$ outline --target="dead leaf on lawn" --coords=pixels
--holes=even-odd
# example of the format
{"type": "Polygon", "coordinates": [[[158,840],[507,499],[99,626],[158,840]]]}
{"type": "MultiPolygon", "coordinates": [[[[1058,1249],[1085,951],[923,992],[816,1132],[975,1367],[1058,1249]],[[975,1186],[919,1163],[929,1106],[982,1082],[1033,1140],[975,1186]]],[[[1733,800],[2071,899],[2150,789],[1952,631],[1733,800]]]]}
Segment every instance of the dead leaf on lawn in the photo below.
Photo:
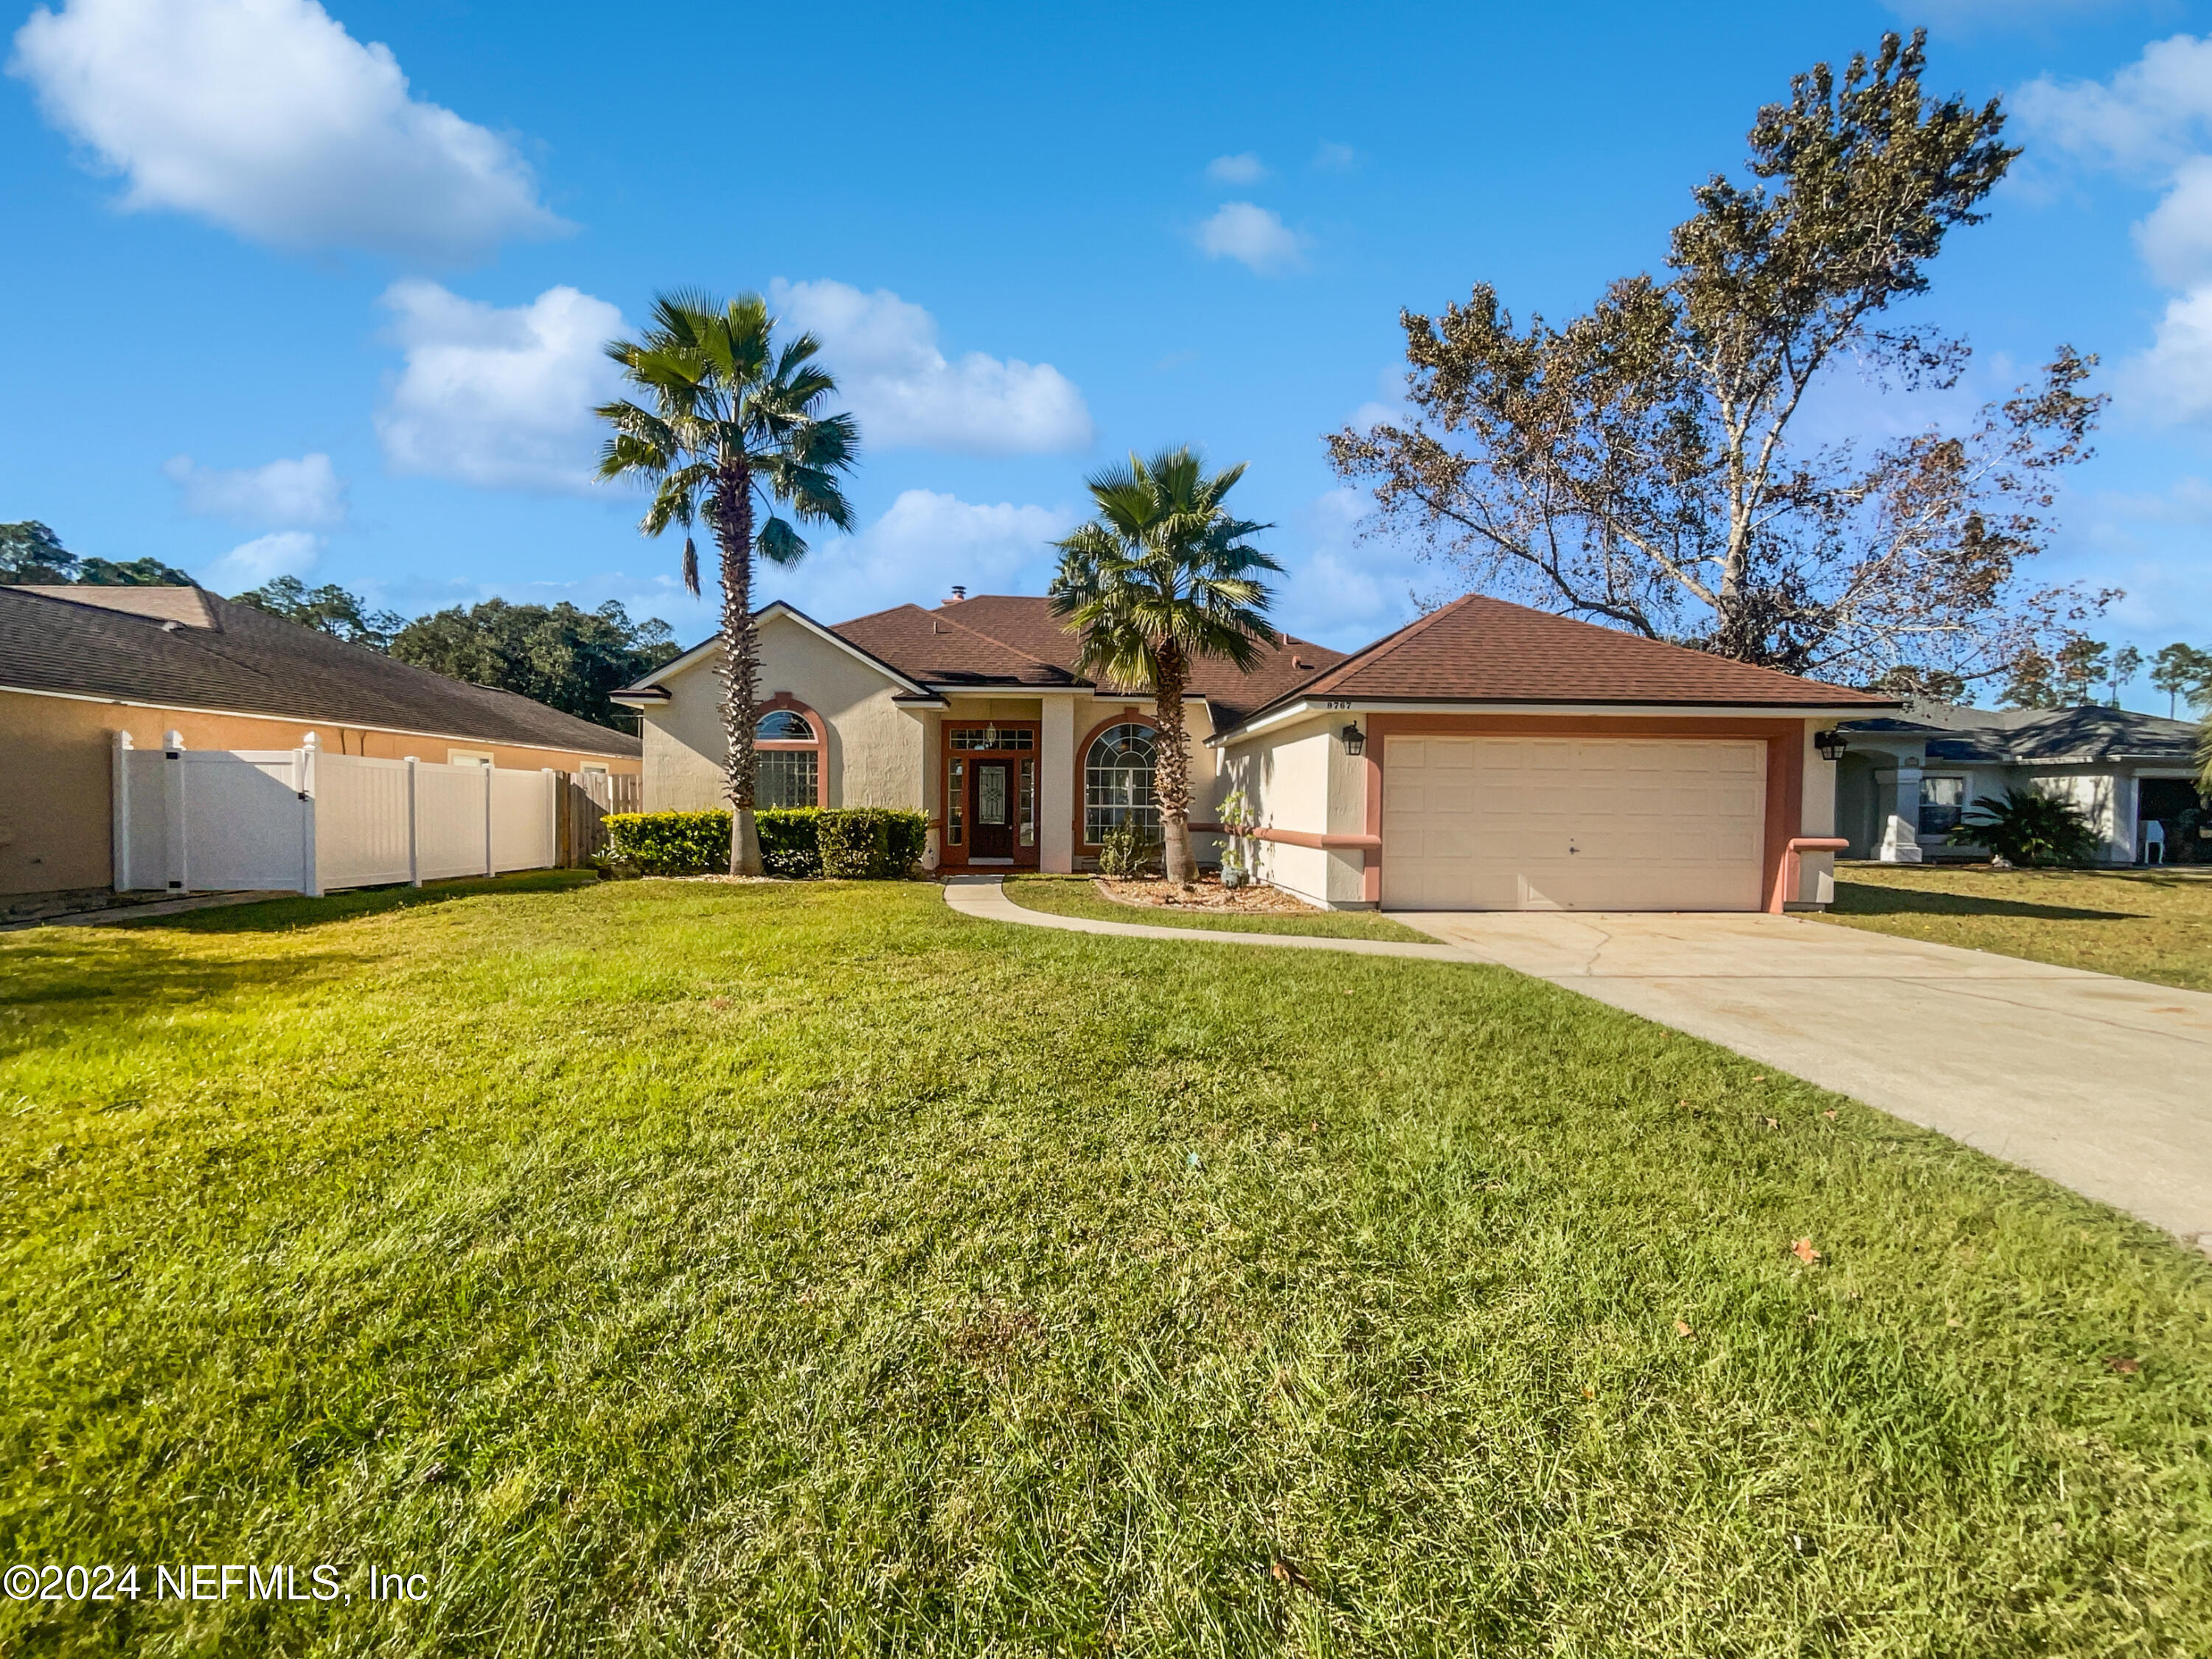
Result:
{"type": "Polygon", "coordinates": [[[1271,1563],[1270,1575],[1285,1586],[1312,1591],[1313,1585],[1295,1565],[1279,1558],[1271,1563]]]}
{"type": "Polygon", "coordinates": [[[1778,1129],[1780,1126],[1778,1119],[1772,1116],[1765,1116],[1763,1121],[1768,1127],[1778,1129]]]}
{"type": "Polygon", "coordinates": [[[1806,1265],[1814,1264],[1822,1258],[1822,1253],[1814,1247],[1811,1239],[1808,1237],[1797,1239],[1790,1248],[1790,1253],[1806,1265]]]}
{"type": "Polygon", "coordinates": [[[1674,1324],[1678,1337],[1689,1338],[1693,1334],[1692,1328],[1686,1322],[1678,1319],[1674,1324]]]}
{"type": "Polygon", "coordinates": [[[1834,1109],[1829,1109],[1823,1112],[1824,1118],[1832,1121],[1838,1117],[1838,1112],[1834,1109]]]}
{"type": "Polygon", "coordinates": [[[1593,1387],[1585,1386],[1581,1392],[1586,1399],[1594,1401],[1596,1397],[1596,1392],[1593,1387]]]}
{"type": "Polygon", "coordinates": [[[708,1006],[714,1011],[726,1011],[729,1005],[728,999],[721,997],[715,997],[708,1000],[708,1006]]]}
{"type": "Polygon", "coordinates": [[[2141,1368],[2141,1362],[2132,1356],[2115,1355],[2108,1357],[2105,1362],[2107,1367],[2116,1374],[2125,1375],[2137,1374],[2141,1368]]]}

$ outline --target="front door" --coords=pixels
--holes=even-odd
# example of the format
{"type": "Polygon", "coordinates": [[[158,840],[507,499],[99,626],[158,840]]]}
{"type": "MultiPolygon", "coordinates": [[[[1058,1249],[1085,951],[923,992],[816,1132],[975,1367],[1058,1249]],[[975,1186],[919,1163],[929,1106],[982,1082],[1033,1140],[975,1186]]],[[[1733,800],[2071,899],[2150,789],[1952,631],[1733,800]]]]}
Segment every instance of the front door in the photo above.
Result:
{"type": "Polygon", "coordinates": [[[1012,765],[1010,762],[977,759],[973,767],[973,830],[970,861],[1011,860],[1013,853],[1012,765]]]}

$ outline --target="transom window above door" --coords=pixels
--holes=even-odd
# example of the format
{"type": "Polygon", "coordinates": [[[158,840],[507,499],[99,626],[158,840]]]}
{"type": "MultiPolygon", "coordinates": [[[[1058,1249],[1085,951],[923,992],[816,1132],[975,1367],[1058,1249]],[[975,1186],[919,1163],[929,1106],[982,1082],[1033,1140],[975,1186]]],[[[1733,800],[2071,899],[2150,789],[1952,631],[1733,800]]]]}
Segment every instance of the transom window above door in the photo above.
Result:
{"type": "Polygon", "coordinates": [[[952,750],[963,751],[1000,750],[1029,751],[1035,748],[1035,731],[1027,727],[1003,727],[992,725],[979,726],[957,726],[949,728],[949,745],[952,750]]]}

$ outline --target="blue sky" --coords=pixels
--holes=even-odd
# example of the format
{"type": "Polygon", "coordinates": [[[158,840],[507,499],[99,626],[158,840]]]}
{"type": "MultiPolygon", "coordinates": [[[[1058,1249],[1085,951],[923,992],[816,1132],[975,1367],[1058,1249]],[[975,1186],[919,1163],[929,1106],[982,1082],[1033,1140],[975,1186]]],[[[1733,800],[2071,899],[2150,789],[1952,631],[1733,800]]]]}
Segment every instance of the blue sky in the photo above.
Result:
{"type": "MultiPolygon", "coordinates": [[[[1753,112],[1816,58],[1840,59],[1904,21],[1931,27],[1931,88],[2006,96],[2028,154],[1980,227],[1954,238],[1924,309],[1978,348],[1972,392],[2000,394],[2062,339],[2102,355],[2115,400],[2095,461],[2072,476],[2048,573],[2128,589],[2099,634],[2146,647],[2212,635],[2212,6],[2130,0],[1808,5],[657,8],[637,28],[606,7],[287,0],[57,0],[21,15],[0,109],[13,258],[0,263],[15,389],[0,410],[0,518],[41,518],[80,553],[165,558],[228,592],[282,570],[343,583],[408,613],[478,598],[619,599],[698,639],[710,618],[674,584],[678,545],[637,537],[635,497],[584,481],[597,438],[581,411],[607,388],[597,348],[669,286],[764,289],[823,334],[870,441],[852,492],[863,526],[770,587],[830,621],[948,588],[1039,592],[1087,471],[1128,450],[1186,440],[1252,468],[1237,497],[1289,569],[1278,615],[1298,634],[1347,647],[1395,625],[1451,574],[1358,533],[1361,503],[1329,474],[1321,437],[1395,395],[1401,307],[1432,311],[1488,280],[1517,313],[1571,314],[1618,274],[1656,267],[1694,181],[1738,164],[1753,112]]],[[[1832,426],[1900,430],[1929,411],[1847,390],[1821,415],[1832,426]]]]}

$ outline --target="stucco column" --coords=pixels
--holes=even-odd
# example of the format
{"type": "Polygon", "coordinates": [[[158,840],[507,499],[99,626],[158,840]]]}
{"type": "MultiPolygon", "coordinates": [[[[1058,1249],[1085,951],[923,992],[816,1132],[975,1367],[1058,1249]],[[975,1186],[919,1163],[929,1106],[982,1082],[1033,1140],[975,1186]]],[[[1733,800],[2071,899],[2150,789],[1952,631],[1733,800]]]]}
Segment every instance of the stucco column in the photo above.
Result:
{"type": "Polygon", "coordinates": [[[1893,775],[1876,774],[1877,786],[1886,775],[1893,780],[1895,790],[1877,854],[1879,862],[1914,863],[1923,861],[1917,830],[1922,769],[1917,763],[1899,765],[1893,775]]]}
{"type": "Polygon", "coordinates": [[[1073,823],[1075,810],[1077,697],[1049,695],[1042,699],[1037,805],[1040,867],[1045,872],[1066,873],[1073,872],[1073,823]]]}

